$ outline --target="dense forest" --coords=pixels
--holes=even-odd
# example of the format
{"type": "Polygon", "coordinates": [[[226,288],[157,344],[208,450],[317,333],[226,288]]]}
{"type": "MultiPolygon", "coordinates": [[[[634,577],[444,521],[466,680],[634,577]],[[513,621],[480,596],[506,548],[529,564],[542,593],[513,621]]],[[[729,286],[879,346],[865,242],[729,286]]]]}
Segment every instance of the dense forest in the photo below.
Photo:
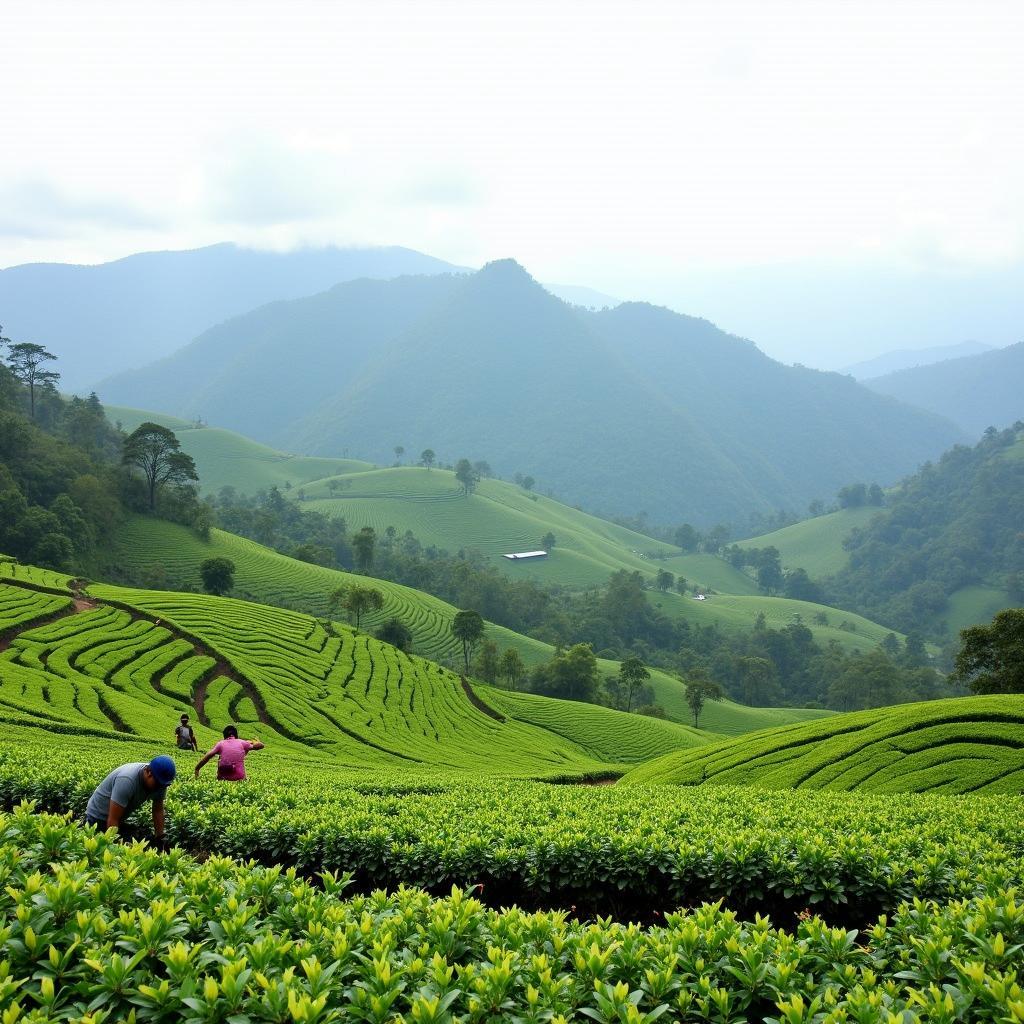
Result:
{"type": "Polygon", "coordinates": [[[909,477],[887,495],[887,506],[868,526],[854,530],[846,542],[850,555],[849,566],[826,585],[832,601],[903,631],[915,630],[936,634],[950,594],[967,585],[987,583],[1005,588],[1012,602],[1024,602],[1024,423],[1000,431],[990,428],[975,447],[957,446],[909,477]]]}
{"type": "Polygon", "coordinates": [[[111,425],[97,396],[62,398],[56,389],[60,374],[49,367],[56,358],[41,346],[0,339],[0,551],[31,564],[67,571],[78,571],[85,557],[113,534],[126,512],[151,508],[162,517],[205,530],[205,508],[198,502],[196,490],[189,482],[169,480],[160,490],[158,504],[149,502],[143,479],[126,458],[125,436],[111,425]]]}

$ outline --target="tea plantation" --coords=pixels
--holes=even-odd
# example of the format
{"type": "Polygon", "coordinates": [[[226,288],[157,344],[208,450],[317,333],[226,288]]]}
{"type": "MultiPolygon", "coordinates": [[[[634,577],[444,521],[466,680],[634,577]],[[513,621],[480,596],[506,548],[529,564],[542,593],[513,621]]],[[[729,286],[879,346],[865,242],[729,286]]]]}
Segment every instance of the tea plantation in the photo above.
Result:
{"type": "Polygon", "coordinates": [[[420,765],[538,775],[600,773],[708,739],[703,733],[674,724],[589,707],[577,718],[576,707],[555,701],[548,717],[554,728],[488,706],[467,683],[446,669],[349,629],[296,613],[235,600],[97,585],[71,599],[67,577],[38,574],[39,581],[65,585],[66,596],[36,590],[26,568],[7,563],[10,582],[0,587],[0,716],[12,723],[35,723],[57,732],[163,738],[170,732],[180,711],[194,709],[200,741],[211,744],[224,723],[233,721],[257,729],[280,750],[353,766],[420,765]],[[600,724],[591,732],[586,725],[592,718],[600,724]]]}
{"type": "Polygon", "coordinates": [[[843,715],[827,721],[775,729],[704,747],[692,753],[677,752],[638,767],[623,779],[624,784],[746,784],[783,789],[799,788],[887,792],[1020,793],[1024,790],[1024,696],[1009,695],[953,699],[884,708],[843,715]]]}
{"type": "MultiPolygon", "coordinates": [[[[337,623],[242,601],[95,584],[0,561],[0,1017],[4,1021],[252,1021],[758,1021],[801,1022],[1024,1021],[1020,975],[1024,934],[1021,765],[1023,699],[979,698],[842,716],[723,741],[683,726],[466,683],[434,663],[404,654],[337,623]],[[201,749],[212,744],[227,719],[268,745],[250,756],[246,785],[191,778],[199,754],[173,750],[180,772],[167,801],[169,853],[115,839],[52,815],[80,815],[95,783],[113,766],[170,750],[171,728],[184,708],[197,718],[201,749]],[[891,770],[885,780],[852,769],[862,751],[891,770]],[[743,750],[766,772],[756,787],[710,784],[759,781],[737,761],[743,750]],[[565,785],[583,779],[608,780],[639,764],[618,786],[565,785]],[[884,790],[983,790],[964,796],[884,790]],[[808,786],[857,788],[855,793],[809,791],[808,786]]],[[[148,817],[137,814],[137,835],[150,836],[148,817]]]]}
{"type": "MultiPolygon", "coordinates": [[[[104,565],[113,573],[128,568],[140,575],[158,568],[165,573],[171,586],[183,588],[198,586],[200,562],[215,555],[230,558],[236,565],[234,593],[250,600],[278,604],[323,616],[328,611],[328,595],[341,586],[354,583],[366,586],[366,578],[292,559],[249,540],[218,530],[211,531],[211,539],[206,543],[184,527],[138,515],[125,524],[104,565]]],[[[382,611],[364,616],[363,627],[370,631],[392,616],[400,618],[412,631],[414,650],[430,658],[456,665],[462,659],[449,629],[456,609],[431,595],[389,581],[373,580],[371,585],[382,593],[385,602],[382,611]]],[[[793,708],[753,708],[725,701],[707,706],[700,723],[708,731],[729,735],[831,715],[828,711],[793,708]]],[[[549,660],[553,653],[553,647],[494,624],[487,624],[487,636],[501,647],[516,647],[527,666],[549,660]]],[[[693,720],[678,680],[661,671],[653,671],[651,681],[656,699],[676,722],[686,723],[693,720]]],[[[600,671],[611,676],[619,670],[617,662],[600,661],[600,671]]]]}

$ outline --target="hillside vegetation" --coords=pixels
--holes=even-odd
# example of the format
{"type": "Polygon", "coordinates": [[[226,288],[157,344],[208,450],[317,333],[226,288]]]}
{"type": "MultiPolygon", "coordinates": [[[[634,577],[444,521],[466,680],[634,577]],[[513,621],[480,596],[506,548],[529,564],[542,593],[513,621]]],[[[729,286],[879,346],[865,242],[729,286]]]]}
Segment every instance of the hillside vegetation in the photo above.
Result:
{"type": "Polygon", "coordinates": [[[849,551],[844,544],[854,529],[865,527],[881,510],[876,507],[863,507],[842,509],[798,522],[767,534],[737,542],[740,548],[759,548],[774,547],[779,551],[783,569],[802,568],[814,579],[819,580],[836,574],[846,566],[849,560],[849,551]]]}
{"type": "Polygon", "coordinates": [[[966,626],[983,620],[998,602],[1004,607],[1024,601],[1024,428],[1019,424],[1002,432],[989,431],[975,447],[956,447],[905,480],[887,495],[887,509],[863,526],[854,529],[846,542],[850,560],[828,585],[833,600],[903,631],[917,630],[938,637],[951,635],[951,625],[966,626]],[[993,591],[1004,592],[1002,600],[993,591]]]}
{"type": "Polygon", "coordinates": [[[692,753],[678,752],[640,766],[626,775],[620,784],[747,785],[779,789],[797,788],[883,792],[1016,793],[1024,792],[1024,696],[988,696],[945,700],[853,713],[822,722],[786,727],[700,748],[692,753]]]}
{"type": "MultiPolygon", "coordinates": [[[[577,590],[602,586],[615,571],[639,572],[651,583],[659,568],[686,579],[691,590],[699,588],[727,597],[706,601],[655,594],[651,599],[665,614],[704,626],[715,625],[734,635],[752,628],[760,615],[776,626],[801,618],[819,642],[836,641],[846,651],[869,651],[890,631],[860,616],[811,602],[798,602],[762,593],[753,579],[718,556],[706,553],[679,554],[679,549],[501,480],[485,478],[467,497],[451,471],[410,466],[373,469],[360,462],[285,455],[230,431],[209,427],[197,428],[181,419],[114,407],[107,415],[129,428],[148,418],[177,431],[184,450],[194,458],[208,494],[228,485],[250,493],[277,486],[303,509],[342,519],[352,535],[364,526],[372,526],[381,538],[390,526],[400,539],[408,530],[420,546],[480,556],[508,577],[577,590]],[[535,549],[549,533],[557,540],[545,560],[512,563],[502,556],[511,551],[535,549]]],[[[787,567],[789,557],[819,565],[840,563],[843,536],[854,526],[871,518],[869,509],[849,509],[803,522],[739,545],[760,547],[772,543],[781,547],[787,567]]],[[[122,541],[117,543],[117,560],[131,562],[122,541]]]]}
{"type": "MultiPolygon", "coordinates": [[[[224,556],[236,563],[235,592],[238,596],[304,611],[319,616],[327,615],[329,595],[341,586],[354,583],[376,587],[384,597],[384,609],[366,615],[362,625],[369,630],[396,616],[412,631],[413,648],[422,655],[454,665],[460,662],[457,643],[449,631],[456,609],[442,600],[405,586],[298,561],[248,540],[214,529],[209,541],[203,541],[186,528],[137,515],[124,524],[95,574],[117,577],[129,570],[132,578],[160,577],[161,586],[189,588],[199,584],[199,564],[209,557],[224,556]]],[[[700,721],[703,730],[731,734],[827,715],[831,712],[797,708],[752,708],[726,701],[708,705],[700,721]]],[[[685,724],[693,721],[680,681],[665,673],[652,669],[651,678],[655,698],[672,720],[685,724]]],[[[486,635],[501,647],[514,647],[529,667],[550,660],[554,647],[490,623],[486,635]]],[[[606,676],[618,673],[618,663],[599,659],[599,668],[606,676]]]]}
{"type": "Polygon", "coordinates": [[[351,768],[428,765],[457,770],[486,768],[491,774],[587,774],[705,740],[696,730],[612,711],[534,697],[531,704],[550,707],[521,719],[512,706],[495,711],[454,673],[360,633],[290,611],[204,595],[141,591],[94,583],[85,593],[68,577],[0,561],[0,640],[0,715],[9,725],[30,726],[60,733],[166,741],[179,712],[194,710],[200,742],[210,747],[226,721],[259,731],[281,753],[312,758],[351,768]]]}
{"type": "Polygon", "coordinates": [[[293,455],[278,451],[235,432],[214,426],[200,426],[177,417],[130,408],[107,406],[106,411],[108,419],[129,433],[146,421],[158,423],[174,431],[184,451],[193,458],[204,491],[211,493],[228,486],[248,495],[274,487],[285,491],[324,477],[367,470],[371,465],[356,459],[322,458],[293,455]]]}
{"type": "Polygon", "coordinates": [[[411,453],[432,447],[441,462],[485,459],[505,478],[522,471],[567,500],[601,512],[633,514],[643,509],[655,520],[732,521],[825,497],[853,478],[878,478],[887,483],[961,438],[949,422],[876,395],[847,377],[774,363],[750,342],[725,334],[709,323],[634,302],[598,314],[568,306],[544,290],[512,261],[500,261],[470,276],[441,276],[344,283],[321,295],[266,307],[217,326],[165,361],[103,382],[103,399],[191,418],[202,416],[272,445],[308,454],[341,455],[346,450],[379,463],[390,462],[395,444],[411,453]]]}

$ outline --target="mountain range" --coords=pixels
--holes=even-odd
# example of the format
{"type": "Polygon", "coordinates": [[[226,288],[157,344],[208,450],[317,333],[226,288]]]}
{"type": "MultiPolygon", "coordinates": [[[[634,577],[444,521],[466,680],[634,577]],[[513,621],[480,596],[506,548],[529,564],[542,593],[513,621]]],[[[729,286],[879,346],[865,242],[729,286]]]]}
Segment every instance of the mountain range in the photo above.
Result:
{"type": "Polygon", "coordinates": [[[965,341],[954,345],[933,346],[919,349],[900,349],[886,352],[872,358],[852,364],[839,370],[862,381],[907,369],[992,351],[994,347],[975,341],[965,341]]]}
{"type": "Polygon", "coordinates": [[[726,334],[708,322],[638,302],[596,312],[568,305],[549,293],[512,260],[501,260],[471,275],[447,274],[342,283],[317,296],[268,305],[208,329],[186,348],[148,367],[109,378],[99,389],[104,401],[205,419],[285,449],[311,454],[354,455],[388,463],[397,444],[411,454],[430,447],[441,461],[486,460],[500,475],[529,474],[564,500],[606,513],[646,512],[657,521],[736,522],[779,507],[800,508],[858,478],[889,483],[964,437],[945,419],[876,394],[843,375],[781,365],[761,353],[752,342],[726,334]]]}
{"type": "Polygon", "coordinates": [[[939,413],[949,418],[975,440],[989,427],[1005,428],[1024,418],[1024,342],[1007,347],[903,370],[865,381],[865,385],[873,390],[923,409],[939,413]]]}

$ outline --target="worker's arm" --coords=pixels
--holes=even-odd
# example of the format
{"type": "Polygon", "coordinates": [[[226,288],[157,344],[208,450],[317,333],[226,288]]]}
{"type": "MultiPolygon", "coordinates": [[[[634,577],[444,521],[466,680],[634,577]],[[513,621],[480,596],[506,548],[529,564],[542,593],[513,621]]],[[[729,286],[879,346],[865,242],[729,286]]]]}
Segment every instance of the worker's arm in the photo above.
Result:
{"type": "Polygon", "coordinates": [[[254,737],[251,741],[247,741],[250,745],[250,750],[257,750],[264,749],[265,745],[257,738],[254,737]]]}
{"type": "Polygon", "coordinates": [[[198,751],[198,745],[196,735],[194,729],[191,732],[191,743],[193,751],[196,752],[198,751]]]}
{"type": "Polygon", "coordinates": [[[108,814],[106,828],[119,828],[125,812],[125,807],[111,800],[109,804],[108,814]]]}
{"type": "Polygon", "coordinates": [[[163,802],[154,802],[152,809],[152,817],[155,836],[158,842],[162,841],[164,836],[165,818],[164,806],[163,802]]]}
{"type": "Polygon", "coordinates": [[[201,758],[195,768],[194,775],[197,779],[201,770],[216,754],[216,747],[201,758]]]}

